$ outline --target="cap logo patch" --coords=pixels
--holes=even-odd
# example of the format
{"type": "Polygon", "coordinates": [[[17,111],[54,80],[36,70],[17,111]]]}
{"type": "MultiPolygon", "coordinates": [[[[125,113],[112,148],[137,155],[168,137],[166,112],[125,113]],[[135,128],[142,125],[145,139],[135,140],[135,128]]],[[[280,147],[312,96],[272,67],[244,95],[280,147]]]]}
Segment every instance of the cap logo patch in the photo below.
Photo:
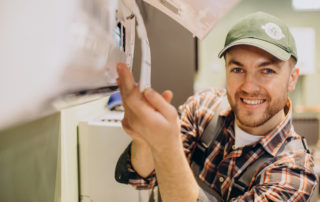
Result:
{"type": "Polygon", "coordinates": [[[285,36],[282,31],[280,27],[277,25],[273,23],[268,23],[266,24],[261,27],[269,37],[273,38],[271,39],[279,40],[285,37],[285,36]]]}

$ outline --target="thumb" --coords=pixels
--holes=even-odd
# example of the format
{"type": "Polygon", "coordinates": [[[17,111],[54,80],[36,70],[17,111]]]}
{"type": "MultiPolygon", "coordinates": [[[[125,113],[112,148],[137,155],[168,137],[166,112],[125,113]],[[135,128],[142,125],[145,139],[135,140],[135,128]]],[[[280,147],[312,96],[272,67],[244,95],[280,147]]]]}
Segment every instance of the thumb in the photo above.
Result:
{"type": "Polygon", "coordinates": [[[174,115],[176,114],[176,111],[174,107],[169,103],[166,101],[171,101],[172,95],[172,93],[164,93],[165,95],[164,97],[152,89],[151,88],[147,88],[143,93],[145,98],[153,108],[159,112],[165,117],[168,119],[169,119],[174,115]]]}
{"type": "Polygon", "coordinates": [[[171,103],[173,96],[173,95],[172,91],[168,90],[167,90],[162,93],[162,97],[169,103],[171,103]]]}

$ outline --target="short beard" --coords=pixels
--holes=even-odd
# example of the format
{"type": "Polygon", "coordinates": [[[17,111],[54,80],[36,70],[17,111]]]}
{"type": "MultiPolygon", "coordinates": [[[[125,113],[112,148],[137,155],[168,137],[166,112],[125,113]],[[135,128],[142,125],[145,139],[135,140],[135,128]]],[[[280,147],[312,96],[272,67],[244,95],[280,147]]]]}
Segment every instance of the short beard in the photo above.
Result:
{"type": "MultiPolygon", "coordinates": [[[[276,100],[275,99],[273,103],[270,103],[270,95],[269,97],[268,95],[266,102],[268,102],[269,100],[269,104],[263,114],[259,119],[255,120],[249,120],[251,121],[246,120],[244,116],[248,116],[252,115],[252,112],[248,112],[248,114],[244,115],[240,115],[239,109],[237,107],[236,103],[232,103],[231,101],[232,101],[231,97],[228,92],[227,95],[231,108],[240,124],[246,127],[258,127],[264,124],[280,111],[283,110],[286,105],[288,95],[284,93],[284,96],[281,97],[276,100]]],[[[239,102],[240,93],[236,93],[235,98],[239,102]]]]}

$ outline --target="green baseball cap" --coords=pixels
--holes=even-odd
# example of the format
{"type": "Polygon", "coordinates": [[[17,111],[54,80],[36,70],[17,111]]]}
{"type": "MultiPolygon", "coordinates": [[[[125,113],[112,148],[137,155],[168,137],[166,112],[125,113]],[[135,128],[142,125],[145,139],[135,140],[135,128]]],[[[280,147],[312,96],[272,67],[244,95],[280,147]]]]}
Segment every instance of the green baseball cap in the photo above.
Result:
{"type": "Polygon", "coordinates": [[[230,30],[227,35],[224,48],[220,52],[218,56],[221,58],[226,52],[230,48],[237,45],[249,45],[257,47],[267,52],[281,60],[286,61],[292,56],[297,60],[298,59],[297,54],[295,42],[293,37],[285,23],[284,23],[279,19],[271,15],[261,12],[256,12],[258,13],[251,14],[247,16],[234,25],[230,30]]]}

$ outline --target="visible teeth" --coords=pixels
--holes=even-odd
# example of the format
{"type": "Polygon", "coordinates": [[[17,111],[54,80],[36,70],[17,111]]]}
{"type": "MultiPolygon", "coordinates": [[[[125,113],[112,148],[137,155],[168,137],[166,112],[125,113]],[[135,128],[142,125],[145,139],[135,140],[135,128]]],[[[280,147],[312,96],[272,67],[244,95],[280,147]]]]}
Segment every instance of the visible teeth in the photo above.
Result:
{"type": "Polygon", "coordinates": [[[260,104],[263,103],[263,100],[250,100],[242,99],[244,103],[252,105],[260,104]]]}

